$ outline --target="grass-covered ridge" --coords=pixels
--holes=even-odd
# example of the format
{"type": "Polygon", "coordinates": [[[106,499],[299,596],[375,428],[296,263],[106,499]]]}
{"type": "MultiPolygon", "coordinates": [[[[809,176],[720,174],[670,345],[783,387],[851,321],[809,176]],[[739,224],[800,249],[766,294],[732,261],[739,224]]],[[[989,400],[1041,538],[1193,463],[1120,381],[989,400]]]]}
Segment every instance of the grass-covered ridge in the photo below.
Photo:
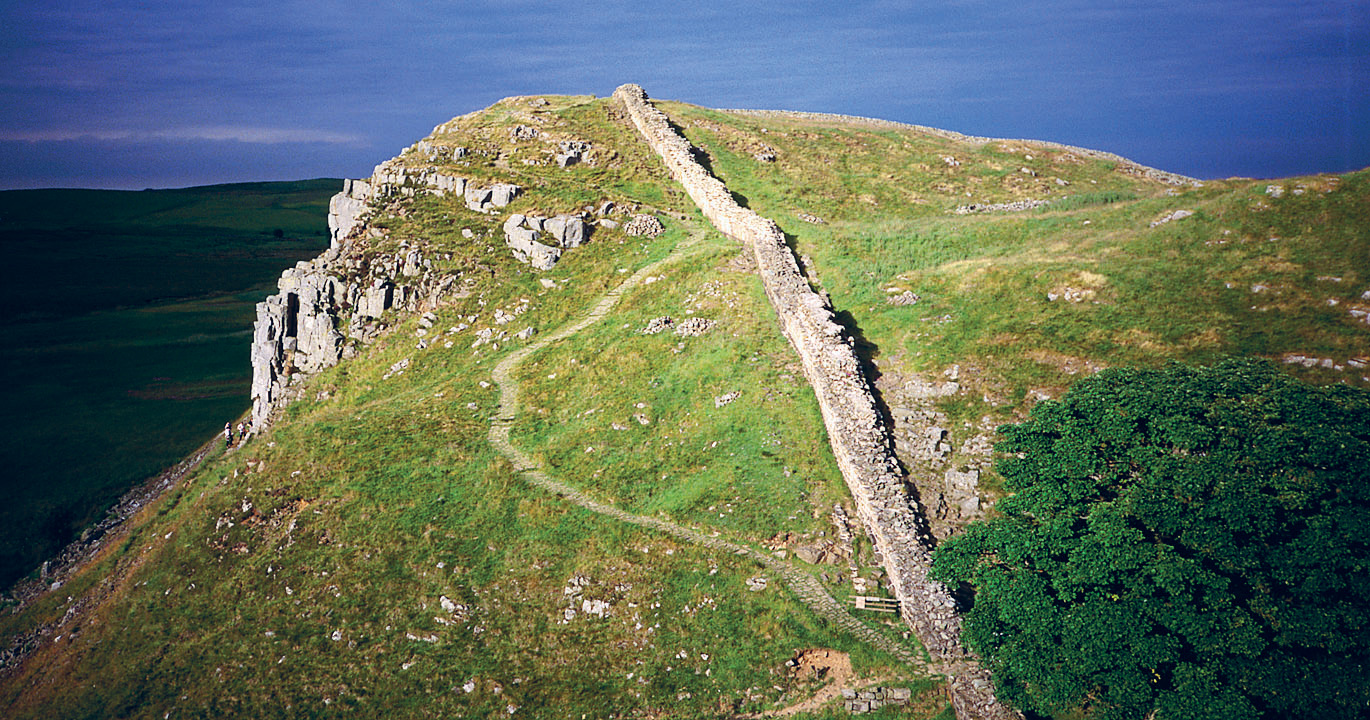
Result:
{"type": "Polygon", "coordinates": [[[1013,418],[1040,394],[1056,395],[1081,374],[1107,366],[1156,365],[1168,359],[1205,363],[1229,356],[1260,356],[1283,362],[1299,356],[1318,360],[1288,364],[1289,371],[1311,380],[1370,386],[1370,328],[1363,313],[1370,301],[1370,171],[1269,181],[1230,179],[1195,186],[1161,183],[1120,164],[1020,141],[965,142],[909,129],[877,128],[834,120],[739,115],[672,103],[661,103],[735,194],[786,230],[815,280],[848,315],[880,373],[939,375],[956,364],[967,392],[943,402],[953,419],[1013,418]],[[1050,204],[1026,211],[956,214],[957,207],[1042,199],[1050,204]],[[920,298],[913,305],[887,302],[907,291],[920,298]],[[776,156],[774,163],[757,160],[763,150],[776,156]]]}

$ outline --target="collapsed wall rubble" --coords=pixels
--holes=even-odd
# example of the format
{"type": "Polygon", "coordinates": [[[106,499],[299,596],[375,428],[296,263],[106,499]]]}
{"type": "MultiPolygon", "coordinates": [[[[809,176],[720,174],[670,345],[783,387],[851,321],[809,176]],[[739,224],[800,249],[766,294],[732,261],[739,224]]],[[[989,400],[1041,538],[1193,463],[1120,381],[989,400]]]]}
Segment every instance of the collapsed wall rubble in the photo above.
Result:
{"type": "Polygon", "coordinates": [[[801,357],[804,372],[816,394],[835,457],[852,494],[859,517],[871,535],[901,609],[901,615],[933,657],[953,667],[949,690],[959,718],[1017,718],[1017,713],[996,700],[988,674],[960,644],[961,620],[951,595],[942,584],[928,579],[931,543],[922,511],[909,495],[885,425],[868,382],[861,371],[851,338],[847,336],[824,297],[813,291],[788,246],[784,234],[775,223],[737,204],[725,185],[697,163],[689,143],[674,130],[666,116],[649,103],[642,87],[630,84],[619,87],[614,94],[642,136],[705,215],[721,232],[751,247],[765,291],[779,316],[782,331],[801,357]]]}

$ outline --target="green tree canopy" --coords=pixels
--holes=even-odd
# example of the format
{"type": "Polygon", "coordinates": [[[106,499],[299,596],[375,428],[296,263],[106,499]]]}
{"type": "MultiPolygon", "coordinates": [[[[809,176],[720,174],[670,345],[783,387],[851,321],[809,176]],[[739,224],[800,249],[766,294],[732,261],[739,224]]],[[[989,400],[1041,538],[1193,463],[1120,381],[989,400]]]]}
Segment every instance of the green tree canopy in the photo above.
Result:
{"type": "Polygon", "coordinates": [[[997,505],[1000,514],[942,545],[934,555],[934,575],[945,582],[972,585],[975,600],[966,617],[964,640],[988,662],[1005,696],[1022,708],[1047,714],[1078,713],[1100,718],[1250,718],[1346,718],[1370,716],[1370,392],[1341,386],[1313,387],[1290,378],[1266,362],[1233,361],[1198,370],[1174,363],[1158,370],[1114,370],[1080,382],[1058,401],[1040,403],[1025,423],[1003,427],[999,470],[1012,494],[997,505]]]}

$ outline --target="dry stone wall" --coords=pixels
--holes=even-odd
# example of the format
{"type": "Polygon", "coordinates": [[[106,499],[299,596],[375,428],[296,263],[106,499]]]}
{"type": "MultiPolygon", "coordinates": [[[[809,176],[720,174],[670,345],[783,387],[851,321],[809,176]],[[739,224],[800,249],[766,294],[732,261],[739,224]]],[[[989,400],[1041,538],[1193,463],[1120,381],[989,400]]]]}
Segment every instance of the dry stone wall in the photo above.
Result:
{"type": "Polygon", "coordinates": [[[959,642],[961,622],[951,595],[942,584],[927,579],[931,543],[920,507],[909,495],[892,448],[891,437],[879,413],[871,388],[860,370],[852,339],[847,336],[824,297],[812,290],[777,224],[736,203],[725,185],[695,161],[690,144],[673,129],[666,116],[650,104],[641,86],[628,84],[613,93],[644,138],[705,215],[723,233],[751,247],[766,292],[781,321],[783,332],[800,356],[806,375],[816,394],[836,460],[852,494],[859,517],[871,534],[904,618],[933,657],[955,668],[950,684],[953,704],[961,718],[1009,718],[1017,714],[995,700],[987,673],[969,657],[959,642]]]}

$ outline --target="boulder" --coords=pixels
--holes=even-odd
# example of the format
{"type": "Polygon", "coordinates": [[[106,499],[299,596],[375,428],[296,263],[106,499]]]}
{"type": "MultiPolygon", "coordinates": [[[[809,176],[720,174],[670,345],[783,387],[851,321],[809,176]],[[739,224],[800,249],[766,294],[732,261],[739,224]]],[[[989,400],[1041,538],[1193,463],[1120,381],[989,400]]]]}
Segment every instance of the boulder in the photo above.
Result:
{"type": "Polygon", "coordinates": [[[506,228],[505,234],[506,244],[512,251],[516,259],[529,264],[537,270],[551,270],[561,255],[561,250],[538,242],[538,235],[537,231],[522,227],[506,228]]]}
{"type": "Polygon", "coordinates": [[[504,183],[500,183],[491,187],[490,203],[496,207],[502,207],[506,206],[521,192],[521,188],[515,185],[504,183]]]}
{"type": "Polygon", "coordinates": [[[468,183],[463,194],[466,206],[471,210],[482,211],[489,202],[493,194],[491,188],[478,188],[468,183]]]}
{"type": "Polygon", "coordinates": [[[543,228],[551,237],[556,239],[561,248],[572,248],[579,247],[585,241],[585,224],[579,217],[568,215],[560,215],[543,221],[543,228]]]}

